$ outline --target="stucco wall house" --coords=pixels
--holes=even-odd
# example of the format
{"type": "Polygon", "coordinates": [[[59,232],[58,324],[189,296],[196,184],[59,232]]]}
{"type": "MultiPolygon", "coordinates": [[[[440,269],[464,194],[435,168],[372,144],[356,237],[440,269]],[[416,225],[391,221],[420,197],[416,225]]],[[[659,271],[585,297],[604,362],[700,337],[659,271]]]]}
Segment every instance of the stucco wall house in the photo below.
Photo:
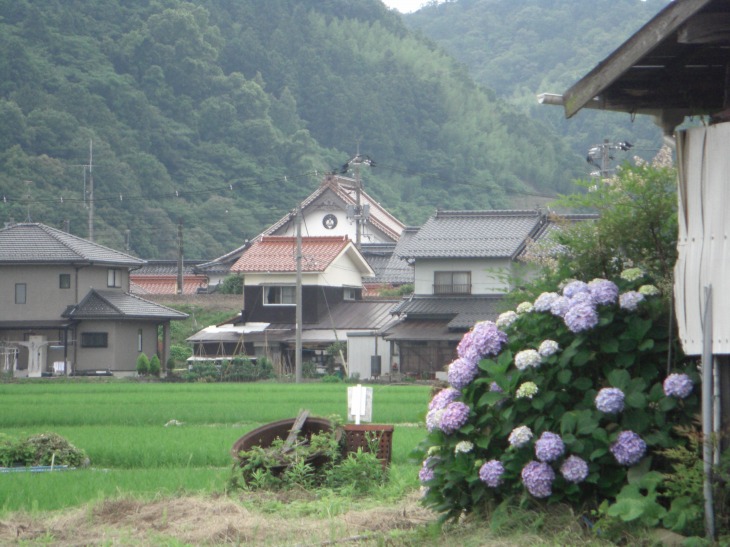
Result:
{"type": "Polygon", "coordinates": [[[145,264],[142,260],[39,223],[19,223],[0,230],[0,367],[5,372],[20,376],[40,377],[51,374],[88,374],[102,372],[124,375],[135,374],[136,359],[142,351],[150,357],[156,353],[164,364],[169,346],[169,325],[172,320],[184,319],[188,315],[129,294],[129,271],[145,264]],[[158,330],[163,333],[163,343],[158,345],[158,330]]]}

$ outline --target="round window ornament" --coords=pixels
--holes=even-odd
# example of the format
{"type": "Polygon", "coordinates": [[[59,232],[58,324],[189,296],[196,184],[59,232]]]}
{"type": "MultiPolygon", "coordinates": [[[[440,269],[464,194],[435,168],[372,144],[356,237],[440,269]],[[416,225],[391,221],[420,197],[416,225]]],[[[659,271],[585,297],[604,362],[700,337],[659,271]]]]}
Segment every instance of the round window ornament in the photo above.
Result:
{"type": "Polygon", "coordinates": [[[328,214],[323,217],[322,223],[325,228],[329,230],[333,229],[337,226],[338,220],[337,222],[337,217],[333,214],[328,214]]]}

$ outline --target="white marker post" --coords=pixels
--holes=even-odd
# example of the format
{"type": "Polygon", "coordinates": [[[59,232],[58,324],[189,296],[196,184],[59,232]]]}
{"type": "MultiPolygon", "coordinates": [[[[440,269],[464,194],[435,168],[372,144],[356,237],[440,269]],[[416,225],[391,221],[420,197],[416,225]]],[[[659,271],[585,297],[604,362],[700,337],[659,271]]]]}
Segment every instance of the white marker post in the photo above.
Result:
{"type": "Polygon", "coordinates": [[[355,425],[359,425],[361,421],[372,422],[372,398],[373,392],[372,387],[365,387],[359,384],[353,387],[348,387],[348,420],[355,421],[355,425]]]}

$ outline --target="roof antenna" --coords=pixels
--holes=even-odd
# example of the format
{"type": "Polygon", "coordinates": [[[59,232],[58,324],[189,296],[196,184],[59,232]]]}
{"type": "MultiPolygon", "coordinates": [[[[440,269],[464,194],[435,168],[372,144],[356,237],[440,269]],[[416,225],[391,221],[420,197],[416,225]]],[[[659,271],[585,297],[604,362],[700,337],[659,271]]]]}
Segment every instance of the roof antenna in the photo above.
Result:
{"type": "Polygon", "coordinates": [[[30,211],[31,197],[30,185],[32,184],[32,180],[25,180],[24,182],[26,183],[27,189],[26,195],[27,209],[27,215],[26,222],[31,223],[32,223],[31,215],[30,211]]]}

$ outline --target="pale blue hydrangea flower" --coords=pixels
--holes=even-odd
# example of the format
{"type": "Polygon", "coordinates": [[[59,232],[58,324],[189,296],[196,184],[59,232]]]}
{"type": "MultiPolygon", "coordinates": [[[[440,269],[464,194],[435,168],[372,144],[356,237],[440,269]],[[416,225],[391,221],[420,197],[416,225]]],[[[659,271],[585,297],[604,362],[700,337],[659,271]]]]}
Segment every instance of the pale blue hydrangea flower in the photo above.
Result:
{"type": "Polygon", "coordinates": [[[553,355],[559,350],[559,346],[557,342],[553,340],[546,339],[539,345],[538,352],[544,359],[553,355]]]}
{"type": "Polygon", "coordinates": [[[537,350],[531,349],[526,349],[517,353],[514,359],[516,368],[521,371],[531,367],[536,368],[540,366],[541,362],[541,357],[537,350]]]}
{"type": "Polygon", "coordinates": [[[544,292],[539,295],[535,301],[534,306],[534,310],[540,312],[545,312],[551,310],[551,306],[555,299],[556,299],[560,296],[554,292],[544,292]]]}
{"type": "Polygon", "coordinates": [[[428,410],[436,410],[444,408],[451,402],[457,399],[462,393],[458,390],[451,387],[440,390],[435,396],[434,396],[429,404],[428,410]]]}
{"type": "Polygon", "coordinates": [[[562,292],[564,296],[568,298],[572,298],[579,293],[588,293],[589,291],[588,285],[584,281],[575,280],[571,281],[565,285],[562,292]]]}
{"type": "Polygon", "coordinates": [[[441,421],[443,415],[445,411],[445,407],[431,410],[427,413],[426,418],[426,427],[429,432],[433,432],[440,429],[441,421]]]}
{"type": "Polygon", "coordinates": [[[535,443],[535,452],[537,459],[543,462],[550,462],[554,461],[563,455],[565,448],[564,442],[558,434],[547,431],[541,434],[541,435],[535,443]]]}
{"type": "Polygon", "coordinates": [[[464,440],[456,444],[454,451],[456,454],[463,453],[468,453],[472,451],[474,447],[474,445],[472,442],[464,440]]]}
{"type": "Polygon", "coordinates": [[[496,488],[501,485],[503,481],[504,467],[502,463],[498,460],[492,460],[484,463],[480,468],[479,473],[480,480],[488,486],[492,488],[496,488]]]}
{"type": "Polygon", "coordinates": [[[610,414],[615,414],[621,412],[624,408],[624,403],[625,395],[621,389],[612,387],[600,389],[595,398],[595,406],[599,411],[610,414]]]}
{"type": "Polygon", "coordinates": [[[630,311],[635,311],[640,303],[645,299],[644,295],[636,291],[628,291],[620,295],[619,302],[620,308],[630,311]]]}
{"type": "Polygon", "coordinates": [[[544,498],[549,497],[552,493],[552,484],[555,478],[555,474],[550,465],[544,462],[531,461],[526,464],[521,473],[523,483],[530,494],[537,498],[544,498]]]}
{"type": "Polygon", "coordinates": [[[628,466],[632,466],[639,462],[644,455],[647,447],[646,444],[640,436],[632,431],[622,431],[618,436],[616,441],[610,446],[610,450],[617,462],[622,465],[628,466]]]}
{"type": "Polygon", "coordinates": [[[452,387],[458,390],[463,389],[471,383],[478,374],[478,368],[477,363],[460,358],[458,358],[448,366],[448,380],[452,387]]]}
{"type": "Polygon", "coordinates": [[[531,313],[534,309],[534,307],[532,303],[526,301],[519,304],[516,309],[517,314],[522,315],[520,314],[531,313]]]}
{"type": "Polygon", "coordinates": [[[532,399],[539,391],[538,386],[533,382],[526,382],[521,384],[517,390],[515,396],[517,399],[526,398],[532,399]]]}
{"type": "Polygon", "coordinates": [[[660,294],[659,290],[656,286],[652,285],[642,285],[638,290],[639,293],[645,296],[655,296],[660,294]]]}
{"type": "Polygon", "coordinates": [[[579,304],[586,304],[594,307],[595,303],[592,294],[588,292],[579,292],[570,298],[570,306],[572,307],[579,304]]]}
{"type": "Polygon", "coordinates": [[[569,330],[574,333],[577,333],[592,329],[598,324],[599,318],[598,314],[593,306],[585,303],[581,303],[571,307],[564,315],[564,321],[569,330]]]}
{"type": "Polygon", "coordinates": [[[433,469],[430,463],[436,460],[430,456],[423,461],[421,469],[419,471],[419,481],[424,484],[434,479],[435,474],[433,469]]]}
{"type": "Polygon", "coordinates": [[[456,401],[451,403],[443,410],[443,414],[441,416],[439,427],[441,431],[448,435],[453,433],[467,423],[470,411],[470,408],[464,403],[456,401]]]}
{"type": "Polygon", "coordinates": [[[498,317],[496,323],[497,327],[501,329],[507,328],[513,324],[518,318],[517,312],[511,310],[501,313],[498,317]]]}
{"type": "Polygon", "coordinates": [[[510,445],[516,448],[519,448],[527,444],[533,437],[533,433],[531,429],[527,426],[519,426],[513,429],[508,438],[510,445]]]}
{"type": "Polygon", "coordinates": [[[570,455],[563,463],[560,468],[560,472],[567,482],[579,483],[587,478],[589,471],[589,467],[585,460],[575,455],[570,455]]]}
{"type": "Polygon", "coordinates": [[[554,299],[550,307],[550,312],[554,315],[559,317],[563,317],[568,310],[570,309],[571,305],[570,299],[564,296],[559,296],[555,299],[554,299]]]}
{"type": "Polygon", "coordinates": [[[608,305],[616,303],[619,290],[617,285],[611,281],[601,278],[597,278],[588,283],[588,287],[593,300],[596,305],[608,305]]]}
{"type": "Polygon", "coordinates": [[[693,383],[689,376],[683,373],[672,373],[663,381],[663,390],[666,396],[679,398],[683,399],[687,397],[691,394],[693,387],[693,383]]]}
{"type": "Polygon", "coordinates": [[[621,271],[620,277],[625,280],[631,282],[636,281],[644,276],[644,271],[640,268],[629,268],[621,271]]]}

